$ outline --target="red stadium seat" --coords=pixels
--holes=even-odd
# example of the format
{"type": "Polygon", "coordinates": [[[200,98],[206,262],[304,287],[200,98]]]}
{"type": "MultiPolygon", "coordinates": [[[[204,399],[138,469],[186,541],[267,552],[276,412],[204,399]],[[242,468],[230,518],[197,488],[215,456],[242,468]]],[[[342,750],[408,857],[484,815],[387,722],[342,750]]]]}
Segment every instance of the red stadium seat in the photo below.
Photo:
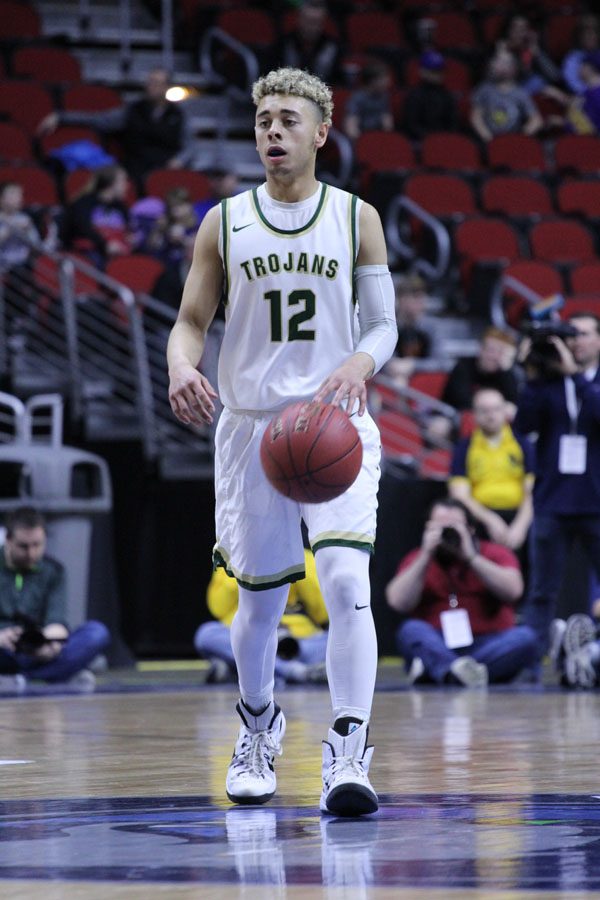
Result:
{"type": "Polygon", "coordinates": [[[60,83],[79,82],[81,78],[81,67],[78,59],[66,49],[55,47],[22,47],[14,51],[12,61],[12,68],[15,75],[22,77],[30,77],[42,82],[53,83],[60,83]]]}
{"type": "Polygon", "coordinates": [[[405,184],[405,195],[434,216],[451,218],[476,214],[476,203],[473,190],[468,181],[456,175],[438,174],[417,174],[408,178],[405,184]]]}
{"type": "Polygon", "coordinates": [[[30,137],[20,126],[9,122],[0,122],[0,161],[16,162],[25,161],[29,162],[34,160],[30,137]]]}
{"type": "MultiPolygon", "coordinates": [[[[94,176],[94,172],[87,169],[77,169],[68,173],[64,179],[63,184],[63,190],[65,202],[67,203],[71,202],[79,196],[87,187],[91,182],[94,176]]],[[[137,194],[133,182],[129,178],[125,202],[129,206],[133,205],[137,199],[137,194]]]]}
{"type": "Polygon", "coordinates": [[[600,290],[593,293],[586,293],[569,295],[565,298],[565,302],[560,312],[561,318],[565,320],[577,313],[589,313],[600,317],[600,290]]]}
{"type": "Polygon", "coordinates": [[[211,197],[211,188],[210,181],[207,176],[199,172],[183,169],[176,170],[166,169],[156,169],[147,176],[145,184],[147,194],[163,199],[168,191],[174,188],[184,187],[188,190],[193,203],[211,197]]]}
{"type": "Polygon", "coordinates": [[[561,172],[571,171],[580,174],[596,175],[600,169],[600,137],[588,135],[563,135],[557,138],[555,145],[555,160],[557,169],[561,172]]]}
{"type": "Polygon", "coordinates": [[[474,266],[480,265],[493,270],[492,274],[498,275],[502,268],[520,258],[521,254],[518,233],[506,220],[493,217],[474,217],[458,224],[454,233],[454,246],[458,257],[463,287],[467,290],[470,286],[474,266]]]}
{"type": "Polygon", "coordinates": [[[103,111],[121,106],[123,102],[119,93],[108,86],[83,84],[70,87],[62,93],[62,105],[65,111],[103,111]]]}
{"type": "Polygon", "coordinates": [[[364,191],[368,191],[368,183],[372,174],[376,172],[393,172],[404,173],[415,168],[416,162],[412,145],[406,137],[396,132],[368,131],[360,135],[355,144],[355,156],[357,164],[362,171],[362,182],[364,191]]]}
{"type": "Polygon", "coordinates": [[[77,141],[83,140],[87,140],[97,144],[101,142],[95,130],[91,128],[80,126],[61,126],[56,131],[44,135],[40,140],[40,148],[44,156],[47,156],[51,151],[59,148],[66,144],[77,141]]]}
{"type": "Polygon", "coordinates": [[[600,261],[595,261],[574,266],[570,274],[572,291],[577,294],[596,294],[600,297],[600,261]]]}
{"type": "Polygon", "coordinates": [[[380,432],[384,454],[391,457],[407,456],[416,456],[421,453],[423,446],[423,439],[420,427],[411,417],[400,412],[391,410],[381,412],[377,417],[377,422],[380,432]]]}
{"type": "Polygon", "coordinates": [[[405,42],[399,16],[388,13],[376,11],[350,12],[346,19],[346,35],[350,54],[372,51],[376,48],[392,48],[399,49],[405,46],[405,42]]]}
{"type": "Polygon", "coordinates": [[[479,148],[475,141],[468,136],[449,132],[439,132],[427,135],[422,142],[421,151],[421,162],[424,167],[445,170],[450,170],[468,172],[476,172],[481,170],[482,166],[479,148]]]}
{"type": "Polygon", "coordinates": [[[428,372],[416,372],[410,377],[409,384],[410,387],[437,399],[441,399],[449,374],[445,371],[430,371],[428,372]]]}
{"type": "Polygon", "coordinates": [[[270,15],[263,10],[247,8],[227,10],[220,12],[215,22],[216,26],[245,45],[257,48],[271,48],[277,39],[274,22],[270,15]]]}
{"type": "Polygon", "coordinates": [[[447,50],[456,51],[472,51],[478,47],[478,41],[472,19],[467,13],[449,11],[434,13],[430,16],[436,23],[434,38],[436,49],[443,51],[447,50]]]}
{"type": "Polygon", "coordinates": [[[494,137],[487,145],[487,155],[490,168],[497,170],[505,170],[513,172],[543,172],[546,168],[546,162],[542,143],[532,136],[517,134],[507,134],[494,137]]]}
{"type": "Polygon", "coordinates": [[[560,264],[589,261],[595,259],[594,246],[591,234],[584,226],[574,221],[561,219],[557,220],[540,222],[532,226],[529,235],[532,257],[542,261],[560,264]]]}
{"type": "Polygon", "coordinates": [[[8,81],[4,80],[0,93],[0,113],[14,122],[24,127],[30,134],[34,133],[41,120],[47,115],[54,110],[54,105],[49,91],[41,85],[28,81],[8,81]]]}
{"type": "Polygon", "coordinates": [[[578,16],[572,13],[565,12],[561,14],[551,15],[547,18],[543,31],[543,44],[546,51],[558,64],[564,57],[576,44],[576,34],[578,23],[578,16]]]}
{"type": "Polygon", "coordinates": [[[157,279],[164,272],[164,264],[159,260],[151,256],[139,253],[126,256],[113,258],[106,265],[106,275],[122,283],[137,293],[151,294],[157,279]]]}
{"type": "Polygon", "coordinates": [[[593,180],[566,180],[557,187],[557,207],[562,214],[576,214],[591,219],[600,219],[600,182],[593,180]]]}
{"type": "Polygon", "coordinates": [[[12,39],[23,40],[41,37],[41,21],[38,13],[29,3],[19,2],[15,0],[0,0],[0,40],[12,39]]]}
{"type": "Polygon", "coordinates": [[[482,190],[482,207],[485,212],[517,217],[536,217],[552,215],[553,211],[552,199],[548,188],[541,182],[532,178],[525,177],[499,176],[491,176],[484,184],[482,190]]]}
{"type": "Polygon", "coordinates": [[[59,201],[57,190],[54,181],[46,171],[36,166],[1,166],[0,171],[0,182],[7,181],[13,181],[23,186],[24,200],[26,206],[34,205],[49,206],[57,205],[59,201]]]}
{"type": "MultiPolygon", "coordinates": [[[[563,280],[556,267],[548,263],[536,260],[518,261],[507,266],[504,272],[504,277],[512,277],[542,297],[549,297],[555,294],[562,294],[564,290],[563,280]]],[[[507,288],[504,293],[504,312],[507,322],[513,327],[518,328],[528,304],[519,294],[507,288]]]]}

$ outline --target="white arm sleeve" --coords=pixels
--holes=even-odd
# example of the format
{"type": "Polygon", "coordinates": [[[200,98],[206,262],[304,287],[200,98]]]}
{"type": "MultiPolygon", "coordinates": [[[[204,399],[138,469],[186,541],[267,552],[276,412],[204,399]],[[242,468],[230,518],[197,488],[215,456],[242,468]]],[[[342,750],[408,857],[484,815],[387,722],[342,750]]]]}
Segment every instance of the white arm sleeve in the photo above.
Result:
{"type": "Polygon", "coordinates": [[[379,371],[395,350],[398,338],[398,331],[395,313],[395,293],[389,269],[386,265],[366,265],[355,268],[355,285],[358,302],[358,318],[360,330],[360,338],[355,352],[365,352],[374,359],[374,374],[379,371]]]}

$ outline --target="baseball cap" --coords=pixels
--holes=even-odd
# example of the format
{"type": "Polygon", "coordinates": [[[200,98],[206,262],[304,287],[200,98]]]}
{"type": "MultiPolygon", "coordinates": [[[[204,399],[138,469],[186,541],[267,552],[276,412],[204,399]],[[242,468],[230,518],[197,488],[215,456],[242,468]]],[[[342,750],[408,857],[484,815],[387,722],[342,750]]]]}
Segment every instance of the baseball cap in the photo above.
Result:
{"type": "Polygon", "coordinates": [[[426,69],[436,71],[443,69],[445,65],[445,61],[442,55],[436,51],[430,50],[422,54],[419,59],[419,67],[426,69]]]}

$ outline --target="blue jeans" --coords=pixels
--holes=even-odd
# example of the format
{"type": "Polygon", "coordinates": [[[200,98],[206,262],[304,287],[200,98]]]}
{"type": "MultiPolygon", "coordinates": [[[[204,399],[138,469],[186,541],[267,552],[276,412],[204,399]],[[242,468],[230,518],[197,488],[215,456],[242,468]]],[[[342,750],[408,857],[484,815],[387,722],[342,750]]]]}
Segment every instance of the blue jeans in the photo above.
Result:
{"type": "MultiPolygon", "coordinates": [[[[217,621],[211,621],[203,624],[197,629],[194,639],[195,648],[199,655],[206,658],[217,658],[223,660],[235,671],[236,666],[231,644],[229,627],[217,621]]],[[[320,631],[310,637],[298,639],[299,652],[294,660],[285,660],[277,656],[275,662],[275,675],[285,680],[291,667],[289,663],[298,661],[308,665],[319,664],[325,662],[328,632],[320,631]]]]}
{"type": "Polygon", "coordinates": [[[529,594],[525,602],[523,614],[524,620],[538,635],[538,652],[540,660],[547,650],[550,624],[555,615],[557,601],[566,564],[568,551],[574,538],[579,537],[594,573],[600,580],[600,517],[591,515],[558,516],[554,515],[535,515],[533,527],[532,552],[529,594]]]}
{"type": "Polygon", "coordinates": [[[427,674],[432,681],[443,684],[453,662],[461,656],[470,656],[488,667],[489,683],[501,683],[510,681],[523,669],[532,665],[536,658],[536,636],[532,629],[525,625],[517,626],[498,633],[476,636],[471,646],[455,650],[446,648],[441,631],[425,621],[414,619],[408,619],[399,626],[396,635],[398,649],[408,669],[414,657],[421,658],[427,674]]]}
{"type": "Polygon", "coordinates": [[[83,669],[100,653],[106,649],[110,642],[110,633],[106,626],[98,621],[90,620],[71,632],[60,653],[56,658],[48,662],[37,660],[28,654],[16,653],[0,648],[0,674],[22,673],[29,678],[53,682],[64,682],[83,669]]]}

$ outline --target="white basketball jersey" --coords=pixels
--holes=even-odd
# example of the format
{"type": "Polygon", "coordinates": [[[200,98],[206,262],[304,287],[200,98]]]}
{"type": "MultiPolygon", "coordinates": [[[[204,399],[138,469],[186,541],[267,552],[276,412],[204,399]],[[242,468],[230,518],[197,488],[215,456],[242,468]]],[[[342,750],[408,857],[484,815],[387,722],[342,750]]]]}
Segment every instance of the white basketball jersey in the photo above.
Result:
{"type": "Polygon", "coordinates": [[[361,201],[352,194],[321,183],[313,196],[298,203],[279,203],[268,196],[265,185],[222,202],[220,248],[225,273],[226,325],[219,361],[219,394],[224,405],[233,410],[276,411],[294,400],[310,398],[329,374],[355,350],[357,330],[353,286],[353,273],[359,246],[358,217],[361,201]]]}

